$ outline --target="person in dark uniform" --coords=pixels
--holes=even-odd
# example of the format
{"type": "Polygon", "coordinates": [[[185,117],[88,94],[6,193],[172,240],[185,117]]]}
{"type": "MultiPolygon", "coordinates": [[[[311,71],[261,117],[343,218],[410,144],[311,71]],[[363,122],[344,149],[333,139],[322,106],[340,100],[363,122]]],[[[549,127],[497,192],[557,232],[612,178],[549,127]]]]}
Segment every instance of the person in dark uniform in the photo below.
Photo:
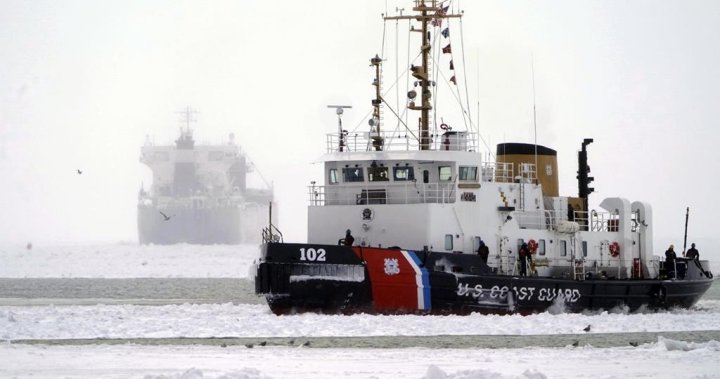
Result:
{"type": "Polygon", "coordinates": [[[354,238],[351,234],[351,230],[349,229],[347,229],[345,238],[341,240],[342,244],[343,245],[348,246],[352,246],[354,242],[355,239],[354,238]]]}
{"type": "Polygon", "coordinates": [[[574,221],[575,219],[575,210],[572,204],[568,204],[568,209],[567,213],[568,221],[574,221]]]}
{"type": "Polygon", "coordinates": [[[523,243],[520,248],[519,250],[520,272],[520,276],[527,276],[527,267],[528,261],[530,258],[530,252],[527,243],[523,243]]]}
{"type": "Polygon", "coordinates": [[[695,243],[692,243],[690,249],[688,249],[685,255],[687,258],[695,260],[699,260],[699,253],[697,249],[694,247],[696,246],[695,243]]]}
{"type": "Polygon", "coordinates": [[[483,242],[485,241],[480,240],[479,242],[479,246],[477,251],[479,256],[480,256],[484,263],[487,263],[488,258],[489,254],[489,249],[485,243],[483,242]]]}
{"type": "Polygon", "coordinates": [[[675,277],[675,263],[677,256],[674,250],[674,246],[675,245],[671,244],[668,249],[665,253],[666,258],[665,263],[665,269],[668,277],[675,277]]]}

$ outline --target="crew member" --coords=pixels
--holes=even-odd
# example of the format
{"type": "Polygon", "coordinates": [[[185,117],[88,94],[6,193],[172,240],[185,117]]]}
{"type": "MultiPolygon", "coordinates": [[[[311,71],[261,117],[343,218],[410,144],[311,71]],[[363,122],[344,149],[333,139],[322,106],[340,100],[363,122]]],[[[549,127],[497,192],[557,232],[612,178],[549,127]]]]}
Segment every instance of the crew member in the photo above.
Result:
{"type": "Polygon", "coordinates": [[[687,258],[695,260],[699,260],[699,253],[697,249],[694,247],[696,246],[695,243],[692,243],[690,249],[688,249],[685,255],[687,258]]]}
{"type": "Polygon", "coordinates": [[[485,241],[480,240],[479,242],[479,246],[477,251],[479,256],[480,256],[484,263],[487,263],[488,258],[489,254],[489,250],[488,246],[483,242],[485,241]]]}
{"type": "Polygon", "coordinates": [[[351,229],[347,229],[345,238],[340,240],[342,246],[343,245],[348,246],[352,246],[355,240],[351,233],[351,229]]]}
{"type": "Polygon", "coordinates": [[[665,255],[666,256],[665,265],[666,275],[669,277],[675,277],[675,265],[677,256],[674,250],[674,245],[670,243],[668,250],[666,250],[665,255]]]}
{"type": "Polygon", "coordinates": [[[529,249],[527,243],[523,243],[520,249],[519,250],[520,272],[520,276],[527,276],[527,266],[528,262],[531,258],[529,249]]]}

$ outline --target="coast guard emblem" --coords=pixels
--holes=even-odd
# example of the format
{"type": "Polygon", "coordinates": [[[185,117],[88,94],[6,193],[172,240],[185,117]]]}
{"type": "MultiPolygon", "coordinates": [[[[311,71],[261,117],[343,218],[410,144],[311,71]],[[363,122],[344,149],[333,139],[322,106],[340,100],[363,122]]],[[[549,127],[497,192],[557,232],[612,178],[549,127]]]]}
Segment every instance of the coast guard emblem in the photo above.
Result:
{"type": "Polygon", "coordinates": [[[398,259],[394,258],[385,258],[384,261],[384,270],[386,275],[392,275],[399,274],[400,270],[399,266],[398,259]]]}

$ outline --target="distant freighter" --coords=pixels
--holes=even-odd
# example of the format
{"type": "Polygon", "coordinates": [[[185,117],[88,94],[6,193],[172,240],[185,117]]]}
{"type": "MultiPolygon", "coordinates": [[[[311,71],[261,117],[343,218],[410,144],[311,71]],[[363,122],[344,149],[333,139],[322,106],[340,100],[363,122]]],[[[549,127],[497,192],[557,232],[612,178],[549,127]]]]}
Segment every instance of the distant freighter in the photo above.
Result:
{"type": "Polygon", "coordinates": [[[196,145],[189,124],[182,128],[180,136],[173,145],[156,146],[147,140],[141,151],[140,162],[149,166],[153,174],[153,182],[148,192],[141,186],[138,204],[138,220],[139,242],[143,244],[171,244],[180,243],[203,244],[234,244],[260,241],[262,226],[267,221],[269,204],[273,199],[273,188],[248,188],[246,176],[253,168],[234,140],[234,135],[230,134],[226,145],[196,145]]]}

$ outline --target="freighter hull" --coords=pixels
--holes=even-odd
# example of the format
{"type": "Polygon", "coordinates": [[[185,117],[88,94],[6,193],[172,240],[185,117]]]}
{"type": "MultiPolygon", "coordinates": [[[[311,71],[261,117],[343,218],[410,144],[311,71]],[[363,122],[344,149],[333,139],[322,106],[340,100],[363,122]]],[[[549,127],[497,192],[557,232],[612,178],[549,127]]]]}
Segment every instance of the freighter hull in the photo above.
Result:
{"type": "Polygon", "coordinates": [[[255,228],[253,235],[248,229],[253,229],[257,211],[246,211],[239,208],[192,208],[168,207],[161,209],[150,206],[138,206],[138,220],[139,238],[141,244],[175,244],[179,243],[202,244],[234,244],[259,240],[259,234],[255,228]],[[244,224],[246,217],[248,223],[252,223],[252,226],[244,224]],[[164,213],[169,219],[165,218],[160,212],[164,213]]]}
{"type": "Polygon", "coordinates": [[[268,217],[269,204],[273,198],[272,188],[260,188],[248,185],[247,173],[253,171],[254,167],[236,144],[232,132],[226,144],[196,145],[189,125],[193,112],[188,108],[186,112],[187,126],[181,129],[181,133],[174,145],[155,145],[148,139],[141,150],[140,161],[152,169],[153,181],[148,191],[142,186],[138,195],[138,231],[140,244],[174,244],[179,243],[202,244],[233,244],[259,242],[261,238],[261,229],[268,217]]]}
{"type": "Polygon", "coordinates": [[[712,284],[712,279],[703,273],[702,267],[689,263],[685,278],[681,280],[635,279],[589,279],[585,280],[497,275],[476,255],[454,254],[390,249],[298,244],[275,244],[264,244],[262,258],[257,267],[256,292],[265,295],[271,310],[277,314],[311,311],[327,313],[429,314],[508,313],[526,314],[545,311],[554,306],[570,312],[626,307],[630,310],[647,309],[688,308],[695,304],[712,284]]]}

